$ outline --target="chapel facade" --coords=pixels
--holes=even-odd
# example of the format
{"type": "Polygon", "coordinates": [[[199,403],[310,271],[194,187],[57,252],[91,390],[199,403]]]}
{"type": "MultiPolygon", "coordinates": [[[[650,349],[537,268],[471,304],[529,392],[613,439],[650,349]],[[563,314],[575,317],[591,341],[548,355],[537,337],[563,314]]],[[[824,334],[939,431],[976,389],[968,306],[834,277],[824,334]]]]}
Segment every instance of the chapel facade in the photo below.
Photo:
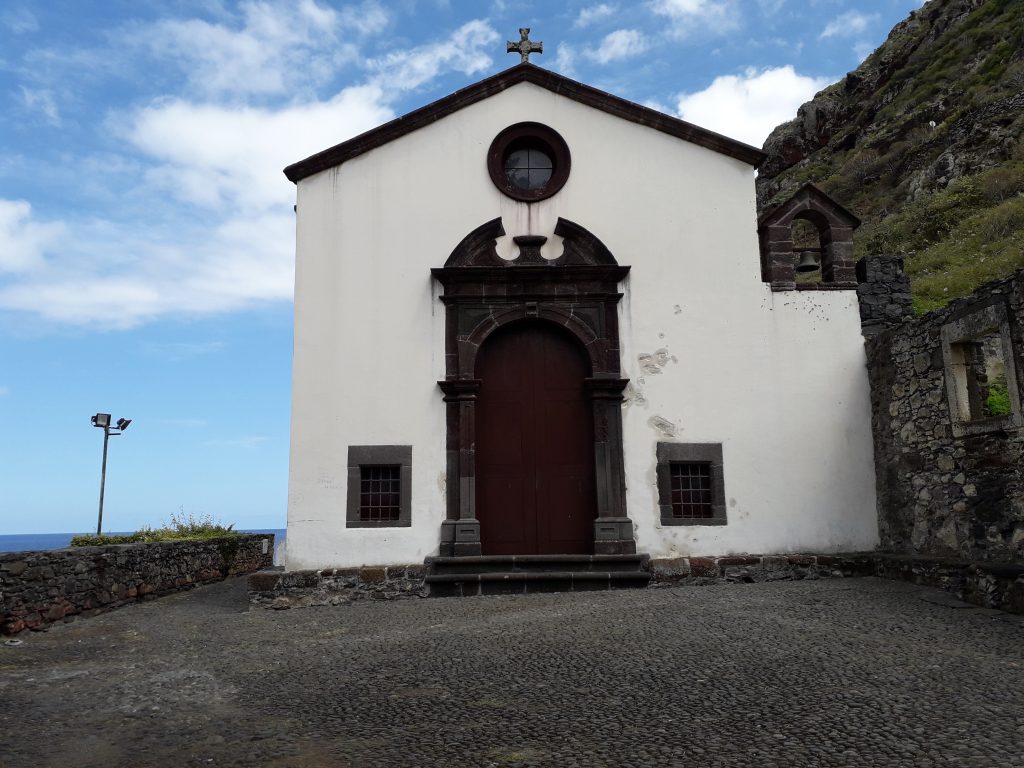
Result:
{"type": "Polygon", "coordinates": [[[287,540],[287,570],[423,563],[426,558],[530,556],[682,556],[871,550],[878,544],[869,390],[851,247],[856,217],[810,185],[757,221],[753,172],[764,156],[759,150],[524,62],[285,169],[298,190],[292,428],[287,540]],[[803,219],[816,230],[820,281],[797,281],[793,226],[803,219]]]}

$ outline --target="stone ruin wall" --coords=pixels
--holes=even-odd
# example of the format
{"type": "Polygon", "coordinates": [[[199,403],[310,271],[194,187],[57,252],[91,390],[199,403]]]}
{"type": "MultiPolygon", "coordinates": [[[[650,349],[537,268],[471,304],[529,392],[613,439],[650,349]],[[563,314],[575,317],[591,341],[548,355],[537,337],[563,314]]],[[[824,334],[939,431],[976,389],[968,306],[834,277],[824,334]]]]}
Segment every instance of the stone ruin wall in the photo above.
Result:
{"type": "MultiPolygon", "coordinates": [[[[864,289],[873,302],[863,306],[871,394],[881,549],[891,552],[985,563],[1024,563],[1024,430],[1014,425],[976,426],[958,437],[947,387],[948,361],[943,358],[942,330],[993,306],[1004,306],[1018,382],[1024,382],[1024,269],[1014,275],[979,288],[974,294],[921,317],[890,324],[887,330],[876,332],[887,310],[894,320],[898,312],[886,308],[885,292],[876,286],[864,289]]],[[[903,295],[902,283],[893,289],[903,295]]]]}
{"type": "Polygon", "coordinates": [[[274,534],[243,534],[238,536],[204,540],[187,540],[71,548],[59,550],[6,553],[0,554],[0,634],[15,634],[26,629],[44,629],[50,624],[113,609],[134,601],[149,599],[234,575],[252,572],[273,566],[274,534]]]}

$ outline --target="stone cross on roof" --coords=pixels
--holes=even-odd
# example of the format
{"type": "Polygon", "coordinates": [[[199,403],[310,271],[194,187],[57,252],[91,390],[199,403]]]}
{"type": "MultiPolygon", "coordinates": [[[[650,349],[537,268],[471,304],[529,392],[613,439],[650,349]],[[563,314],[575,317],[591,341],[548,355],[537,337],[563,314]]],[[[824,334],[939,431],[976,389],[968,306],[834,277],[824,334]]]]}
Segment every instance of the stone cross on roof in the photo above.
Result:
{"type": "Polygon", "coordinates": [[[521,39],[519,42],[507,41],[507,53],[518,52],[521,56],[521,62],[528,62],[530,53],[543,53],[543,42],[534,42],[529,40],[529,36],[530,28],[519,28],[521,39]]]}

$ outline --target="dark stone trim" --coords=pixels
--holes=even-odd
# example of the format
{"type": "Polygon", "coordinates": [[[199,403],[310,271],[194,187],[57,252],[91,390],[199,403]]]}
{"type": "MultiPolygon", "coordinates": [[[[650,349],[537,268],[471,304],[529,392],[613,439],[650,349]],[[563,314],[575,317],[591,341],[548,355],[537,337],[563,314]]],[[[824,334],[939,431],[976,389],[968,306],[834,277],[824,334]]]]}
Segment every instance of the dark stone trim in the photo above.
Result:
{"type": "Polygon", "coordinates": [[[628,273],[630,267],[619,266],[602,242],[578,224],[560,219],[556,232],[565,239],[563,255],[548,262],[540,257],[541,236],[515,236],[520,251],[518,258],[494,266],[492,256],[496,251],[494,240],[504,231],[499,220],[490,221],[464,238],[443,267],[431,271],[445,289],[441,299],[446,307],[446,379],[439,384],[447,404],[447,518],[442,524],[440,554],[444,556],[480,556],[479,522],[475,513],[475,405],[480,383],[475,377],[477,352],[495,330],[514,322],[543,321],[563,327],[577,339],[586,352],[592,375],[584,382],[592,402],[594,425],[594,454],[597,508],[594,531],[596,554],[628,554],[636,551],[632,523],[626,515],[621,413],[622,392],[628,381],[621,378],[617,305],[622,296],[617,285],[628,273]]]}
{"type": "Polygon", "coordinates": [[[501,131],[492,142],[487,153],[487,167],[491,180],[502,193],[511,198],[525,202],[533,202],[549,198],[561,190],[568,179],[571,166],[571,155],[568,146],[562,136],[553,129],[540,123],[532,122],[521,122],[508,127],[501,131]],[[505,168],[505,156],[518,144],[535,144],[543,146],[551,156],[553,167],[552,175],[545,186],[532,190],[521,189],[510,183],[505,168]]]}
{"type": "Polygon", "coordinates": [[[658,442],[656,448],[657,465],[656,472],[659,499],[660,521],[663,526],[710,526],[727,524],[726,500],[724,486],[723,453],[721,443],[678,443],[658,442]],[[671,501],[671,480],[670,465],[677,462],[704,463],[709,465],[711,473],[713,518],[679,518],[673,516],[671,501]]]}
{"type": "Polygon", "coordinates": [[[481,225],[464,237],[451,253],[445,263],[445,267],[460,266],[469,266],[473,259],[476,266],[490,266],[497,267],[504,266],[505,262],[497,253],[496,246],[496,239],[505,233],[500,216],[481,225]]]}
{"type": "Polygon", "coordinates": [[[758,230],[763,281],[770,283],[773,291],[804,290],[854,290],[858,286],[853,252],[853,232],[860,224],[859,219],[813,184],[806,183],[789,198],[759,219],[758,230]],[[821,249],[821,283],[797,284],[795,280],[794,246],[791,227],[796,219],[809,220],[818,230],[821,249]]]}
{"type": "MultiPolygon", "coordinates": [[[[483,273],[476,271],[483,268],[498,269],[509,267],[617,267],[623,277],[630,267],[620,267],[604,243],[583,227],[573,221],[559,217],[553,233],[563,239],[563,253],[555,259],[544,259],[539,252],[547,237],[535,235],[517,235],[513,239],[520,249],[518,257],[512,260],[502,259],[497,252],[497,238],[506,235],[500,216],[481,225],[465,236],[450,254],[443,268],[431,270],[440,281],[450,280],[450,276],[462,275],[469,280],[479,279],[483,273]],[[451,271],[459,267],[472,267],[474,271],[463,273],[451,271]]],[[[575,271],[571,273],[572,280],[578,280],[581,275],[603,278],[608,274],[604,271],[586,273],[575,271]]],[[[557,274],[544,272],[543,281],[558,279],[557,274]]]]}
{"type": "Polygon", "coordinates": [[[766,154],[756,148],[607,93],[528,63],[515,66],[460,90],[450,95],[287,167],[283,171],[289,180],[297,182],[314,174],[333,167],[440,120],[444,117],[523,82],[528,82],[575,101],[636,124],[642,125],[734,158],[756,167],[766,158],[766,154]]]}
{"type": "Polygon", "coordinates": [[[827,207],[837,220],[845,226],[855,229],[860,226],[861,220],[855,214],[832,198],[819,187],[808,181],[803,185],[788,199],[760,216],[758,222],[759,226],[763,226],[770,221],[782,218],[786,215],[787,210],[791,208],[794,200],[802,196],[813,197],[824,202],[827,207]]]}
{"type": "Polygon", "coordinates": [[[377,445],[373,446],[348,446],[348,457],[346,521],[346,528],[390,528],[411,526],[411,469],[412,447],[408,445],[377,445]],[[401,487],[399,519],[394,521],[366,521],[359,519],[361,467],[368,465],[382,465],[399,466],[401,487]]]}
{"type": "Polygon", "coordinates": [[[616,265],[617,263],[610,251],[596,236],[575,222],[559,217],[554,228],[554,234],[563,238],[564,242],[562,256],[555,260],[556,265],[581,265],[585,264],[602,265],[616,265]]]}
{"type": "MultiPolygon", "coordinates": [[[[801,283],[795,284],[795,290],[800,291],[822,291],[851,290],[857,289],[858,285],[855,281],[851,282],[850,281],[838,283],[801,283]]],[[[774,286],[772,290],[776,290],[774,286]]]]}

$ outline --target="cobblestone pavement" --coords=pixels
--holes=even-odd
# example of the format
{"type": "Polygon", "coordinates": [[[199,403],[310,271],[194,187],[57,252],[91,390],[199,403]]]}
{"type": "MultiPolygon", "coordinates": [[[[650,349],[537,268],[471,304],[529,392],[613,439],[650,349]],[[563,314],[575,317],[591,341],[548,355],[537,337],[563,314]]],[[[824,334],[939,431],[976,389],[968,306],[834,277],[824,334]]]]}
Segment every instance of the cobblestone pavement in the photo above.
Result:
{"type": "Polygon", "coordinates": [[[377,602],[287,611],[247,610],[244,579],[236,579],[30,635],[19,646],[0,645],[0,766],[31,766],[749,766],[1024,766],[1024,619],[960,604],[937,591],[869,578],[568,594],[377,602]]]}

